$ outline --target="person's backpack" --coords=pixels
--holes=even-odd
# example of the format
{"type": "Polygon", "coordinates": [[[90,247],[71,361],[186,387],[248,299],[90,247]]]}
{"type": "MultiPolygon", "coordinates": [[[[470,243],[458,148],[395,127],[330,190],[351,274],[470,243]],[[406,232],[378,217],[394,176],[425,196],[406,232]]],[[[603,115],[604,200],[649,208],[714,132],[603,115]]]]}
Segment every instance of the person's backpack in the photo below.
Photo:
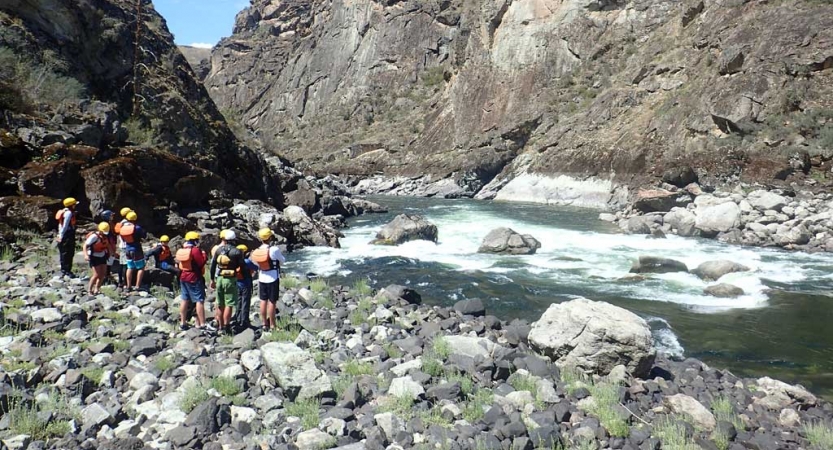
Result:
{"type": "MultiPolygon", "coordinates": [[[[62,226],[65,214],[70,213],[72,212],[67,208],[65,208],[58,211],[55,216],[59,228],[62,226]]],[[[76,218],[73,214],[70,220],[70,226],[74,227],[76,224],[76,218]]]]}
{"type": "Polygon", "coordinates": [[[191,254],[192,247],[184,247],[177,250],[175,257],[175,259],[180,269],[184,271],[195,272],[193,265],[192,252],[191,254]]]}
{"type": "Polygon", "coordinates": [[[258,265],[260,270],[267,271],[276,269],[275,261],[270,258],[270,248],[267,246],[262,246],[252,251],[252,252],[250,257],[251,261],[258,265]]]}
{"type": "Polygon", "coordinates": [[[85,242],[94,235],[98,237],[98,240],[94,243],[88,249],[90,253],[99,253],[107,251],[109,247],[105,237],[99,232],[89,232],[85,238],[85,242]]]}
{"type": "Polygon", "coordinates": [[[135,230],[135,226],[132,222],[128,222],[123,224],[119,230],[119,234],[125,243],[131,244],[135,241],[134,236],[135,230]]]}
{"type": "Polygon", "coordinates": [[[229,278],[236,276],[236,268],[230,255],[230,254],[235,248],[229,245],[220,246],[216,251],[216,255],[215,257],[219,268],[218,275],[222,277],[229,278]]]}

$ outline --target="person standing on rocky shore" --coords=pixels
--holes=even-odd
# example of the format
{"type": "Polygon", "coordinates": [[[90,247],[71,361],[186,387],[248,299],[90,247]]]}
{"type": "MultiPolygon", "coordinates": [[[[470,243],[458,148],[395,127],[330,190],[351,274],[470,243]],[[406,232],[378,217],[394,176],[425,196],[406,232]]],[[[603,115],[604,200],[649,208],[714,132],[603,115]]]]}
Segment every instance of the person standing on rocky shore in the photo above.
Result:
{"type": "Polygon", "coordinates": [[[133,210],[129,207],[124,207],[119,211],[122,218],[120,222],[116,224],[114,230],[117,237],[119,253],[119,266],[120,270],[119,277],[119,287],[125,289],[128,287],[125,281],[127,267],[126,244],[120,235],[121,227],[129,222],[125,216],[133,210]]]}
{"type": "Polygon", "coordinates": [[[199,241],[200,237],[198,233],[192,231],[186,233],[184,246],[178,250],[175,257],[180,271],[180,289],[181,293],[180,318],[180,329],[184,331],[188,326],[188,312],[190,308],[190,303],[194,302],[197,316],[196,321],[197,328],[203,328],[205,324],[205,315],[204,304],[206,297],[206,293],[203,275],[207,259],[205,254],[199,247],[199,241]]]}
{"type": "Polygon", "coordinates": [[[151,258],[155,258],[155,266],[162,270],[176,274],[177,270],[172,251],[169,246],[170,237],[166,235],[161,236],[158,244],[154,248],[149,251],[145,257],[146,262],[151,258]]]}
{"type": "Polygon", "coordinates": [[[147,237],[145,230],[137,223],[138,217],[135,211],[131,211],[126,214],[127,223],[122,224],[119,234],[126,245],[125,250],[127,259],[126,286],[127,290],[134,290],[139,291],[144,273],[145,262],[143,250],[141,243],[142,239],[147,237]],[[130,283],[135,279],[135,284],[130,283]]]}
{"type": "Polygon", "coordinates": [[[216,290],[217,313],[215,313],[218,330],[231,334],[230,324],[234,309],[238,300],[237,278],[238,270],[245,265],[243,253],[232,244],[236,239],[236,233],[231,230],[225,230],[221,235],[222,240],[212,253],[212,258],[210,272],[211,288],[216,290]]]}
{"type": "Polygon", "coordinates": [[[55,217],[58,223],[58,232],[56,238],[57,245],[59,252],[61,275],[73,278],[76,276],[72,273],[72,264],[75,251],[76,227],[76,210],[77,199],[70,197],[63,200],[63,204],[64,208],[57,213],[55,217]]]}
{"type": "Polygon", "coordinates": [[[258,231],[258,236],[261,241],[261,246],[252,252],[251,259],[260,268],[258,278],[259,286],[260,312],[264,333],[272,330],[276,323],[276,306],[279,289],[279,275],[280,264],[285,262],[284,256],[276,245],[272,245],[274,236],[272,229],[264,228],[258,231]]]}
{"type": "Polygon", "coordinates": [[[101,213],[101,217],[103,221],[107,222],[111,231],[106,235],[110,248],[105,277],[104,279],[109,281],[113,274],[116,273],[118,278],[117,282],[117,286],[123,285],[124,279],[124,275],[121,269],[121,265],[119,260],[118,243],[118,237],[116,232],[115,234],[115,216],[114,211],[106,210],[101,213]]]}
{"type": "Polygon", "coordinates": [[[238,269],[237,283],[239,304],[234,321],[238,329],[242,330],[251,327],[250,314],[251,298],[253,294],[253,273],[258,270],[258,266],[253,263],[249,257],[248,252],[248,246],[241,244],[236,247],[244,254],[244,265],[238,269]]]}
{"type": "Polygon", "coordinates": [[[85,259],[89,264],[92,269],[92,274],[88,286],[88,292],[92,295],[99,295],[101,285],[107,273],[107,262],[110,256],[111,245],[107,236],[110,234],[110,225],[106,222],[100,222],[96,231],[89,233],[84,241],[83,251],[85,259]]]}

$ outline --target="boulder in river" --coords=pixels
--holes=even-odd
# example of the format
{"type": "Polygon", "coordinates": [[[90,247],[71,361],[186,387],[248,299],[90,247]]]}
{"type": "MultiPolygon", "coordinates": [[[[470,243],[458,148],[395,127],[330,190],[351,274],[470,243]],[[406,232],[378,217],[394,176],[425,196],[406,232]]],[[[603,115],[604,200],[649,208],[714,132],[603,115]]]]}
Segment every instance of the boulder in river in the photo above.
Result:
{"type": "Polygon", "coordinates": [[[478,253],[486,253],[522,255],[534,254],[541,246],[540,242],[529,234],[522,235],[509,228],[503,227],[492,230],[487,234],[478,250],[478,253]]]}
{"type": "Polygon", "coordinates": [[[714,261],[708,261],[701,264],[696,268],[691,271],[691,273],[696,275],[703,280],[711,281],[715,281],[727,274],[732,273],[750,271],[749,267],[727,260],[716,260],[714,261]]]}
{"type": "Polygon", "coordinates": [[[725,283],[722,283],[710,286],[709,286],[704,289],[704,293],[715,297],[726,298],[730,298],[737,297],[741,296],[745,294],[744,290],[736,286],[729,284],[725,283]]]}
{"type": "Polygon", "coordinates": [[[693,236],[698,233],[695,227],[696,217],[692,212],[684,208],[675,208],[663,217],[664,222],[676,230],[677,235],[682,236],[693,236]]]}
{"type": "Polygon", "coordinates": [[[564,303],[551,305],[538,321],[533,323],[528,338],[531,347],[536,351],[551,358],[560,367],[574,367],[584,371],[606,375],[617,365],[624,365],[631,374],[638,377],[646,377],[653,364],[656,352],[653,346],[651,331],[645,320],[625,309],[606,303],[581,298],[564,303]]]}
{"type": "Polygon", "coordinates": [[[378,245],[396,245],[413,240],[426,240],[437,243],[438,231],[436,225],[428,221],[423,217],[418,215],[400,214],[380,230],[371,244],[378,245]]]}
{"type": "Polygon", "coordinates": [[[684,263],[672,259],[641,255],[639,257],[638,261],[634,262],[630,270],[630,273],[661,273],[684,272],[688,271],[687,267],[684,263]]]}

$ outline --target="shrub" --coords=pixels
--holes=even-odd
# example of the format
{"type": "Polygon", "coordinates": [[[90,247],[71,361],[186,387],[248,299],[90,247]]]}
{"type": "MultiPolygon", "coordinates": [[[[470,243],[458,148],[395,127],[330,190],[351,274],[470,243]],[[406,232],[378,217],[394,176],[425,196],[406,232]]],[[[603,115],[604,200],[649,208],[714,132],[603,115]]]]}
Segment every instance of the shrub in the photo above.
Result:
{"type": "Polygon", "coordinates": [[[445,82],[444,68],[440,66],[430,68],[424,71],[422,76],[423,86],[430,88],[435,87],[445,82]]]}
{"type": "Polygon", "coordinates": [[[662,448],[672,450],[698,450],[700,447],[687,439],[686,434],[685,427],[677,421],[670,417],[665,417],[657,420],[653,425],[653,435],[660,440],[662,444],[662,448]]]}
{"type": "Polygon", "coordinates": [[[208,394],[206,388],[200,384],[196,384],[185,389],[180,400],[180,409],[187,414],[191,412],[194,408],[208,399],[208,394]]]}
{"type": "Polygon", "coordinates": [[[222,396],[227,397],[233,397],[239,394],[241,390],[235,379],[230,377],[226,377],[220,376],[221,377],[216,377],[211,380],[209,387],[219,392],[222,396]]]}
{"type": "Polygon", "coordinates": [[[355,281],[353,285],[353,290],[356,295],[362,297],[372,294],[372,289],[368,283],[365,279],[360,279],[355,281]]]}
{"type": "Polygon", "coordinates": [[[279,284],[287,289],[291,289],[296,288],[300,285],[300,281],[296,277],[289,275],[282,276],[279,284]]]}
{"type": "Polygon", "coordinates": [[[812,448],[820,450],[833,449],[833,426],[832,424],[819,421],[806,423],[802,428],[804,434],[811,444],[812,448]]]}
{"type": "Polygon", "coordinates": [[[11,81],[10,85],[15,87],[11,90],[1,89],[4,93],[0,99],[1,105],[24,113],[30,106],[37,107],[57,107],[68,101],[78,101],[85,96],[84,86],[75,78],[60,74],[67,70],[66,64],[62,61],[52,52],[47,51],[41,55],[37,55],[37,61],[27,56],[19,55],[7,47],[0,47],[0,77],[11,81]]]}
{"type": "Polygon", "coordinates": [[[154,135],[153,131],[149,129],[136,118],[131,118],[123,122],[123,126],[127,132],[130,141],[139,146],[149,146],[153,145],[154,139],[154,135]]]}
{"type": "Polygon", "coordinates": [[[374,372],[374,368],[372,363],[355,360],[351,360],[346,363],[342,369],[343,372],[349,375],[354,377],[364,375],[372,375],[374,372]]]}
{"type": "Polygon", "coordinates": [[[293,402],[285,404],[285,411],[288,416],[299,417],[301,420],[302,425],[305,430],[309,430],[317,427],[319,422],[320,399],[316,398],[308,398],[306,399],[297,399],[293,402]]]}

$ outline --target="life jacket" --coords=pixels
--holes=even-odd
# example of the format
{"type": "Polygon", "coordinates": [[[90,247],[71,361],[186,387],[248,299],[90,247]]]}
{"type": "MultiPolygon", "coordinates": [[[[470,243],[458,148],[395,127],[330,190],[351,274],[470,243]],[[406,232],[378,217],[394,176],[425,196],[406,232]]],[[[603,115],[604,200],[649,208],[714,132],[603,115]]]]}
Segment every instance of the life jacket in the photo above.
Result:
{"type": "Polygon", "coordinates": [[[161,245],[162,249],[158,257],[158,261],[162,262],[163,261],[167,261],[171,259],[172,255],[172,253],[168,245],[162,244],[161,245]]]}
{"type": "Polygon", "coordinates": [[[72,214],[70,220],[70,227],[75,228],[76,224],[76,216],[69,208],[65,208],[60,210],[56,213],[55,218],[58,223],[59,230],[63,223],[65,214],[68,213],[72,214]]]}
{"type": "Polygon", "coordinates": [[[131,222],[123,223],[118,232],[122,239],[125,243],[130,244],[134,243],[135,239],[134,235],[135,229],[135,225],[131,222]]]}
{"type": "Polygon", "coordinates": [[[277,269],[276,261],[270,258],[270,247],[267,245],[263,245],[251,252],[250,260],[259,266],[260,270],[265,271],[269,271],[277,269]]]}
{"type": "Polygon", "coordinates": [[[102,233],[98,232],[89,232],[85,238],[85,242],[91,237],[95,235],[98,238],[97,241],[92,244],[92,246],[88,247],[88,251],[93,254],[98,253],[107,253],[109,249],[109,244],[106,237],[102,233]]]}
{"type": "Polygon", "coordinates": [[[192,261],[192,256],[191,251],[193,247],[184,247],[179,249],[178,249],[175,255],[175,259],[179,268],[183,271],[194,272],[192,261]]]}
{"type": "Polygon", "coordinates": [[[228,278],[236,277],[238,268],[233,259],[229,255],[235,248],[229,245],[228,245],[224,245],[213,248],[212,252],[215,256],[218,268],[217,275],[221,277],[228,278]]]}

